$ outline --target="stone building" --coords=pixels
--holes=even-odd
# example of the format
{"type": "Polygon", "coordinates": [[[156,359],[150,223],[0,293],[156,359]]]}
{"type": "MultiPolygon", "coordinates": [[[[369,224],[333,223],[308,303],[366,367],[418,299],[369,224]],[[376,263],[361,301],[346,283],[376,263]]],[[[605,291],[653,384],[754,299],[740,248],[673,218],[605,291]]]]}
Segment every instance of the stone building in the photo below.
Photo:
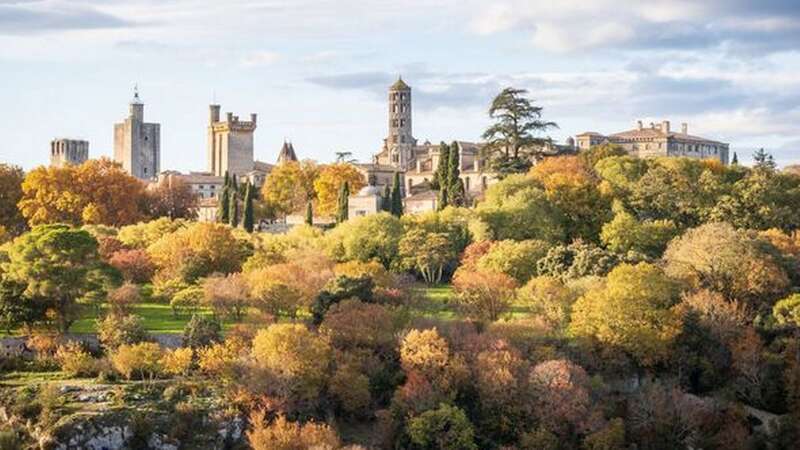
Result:
{"type": "Polygon", "coordinates": [[[382,210],[382,190],[377,186],[373,184],[368,184],[357,193],[348,197],[348,214],[350,218],[374,214],[382,210]]]}
{"type": "Polygon", "coordinates": [[[239,117],[230,112],[226,113],[225,121],[220,121],[220,105],[212,104],[210,108],[210,114],[208,130],[208,172],[218,176],[224,176],[226,172],[237,177],[245,176],[254,169],[254,132],[257,126],[257,116],[254,112],[250,116],[250,121],[240,121],[239,117]]]}
{"type": "Polygon", "coordinates": [[[129,116],[122,122],[114,125],[114,158],[128,173],[137,178],[147,180],[155,178],[160,170],[160,123],[144,123],[144,106],[139,97],[138,90],[135,90],[133,99],[129,106],[129,116]]]}
{"type": "MultiPolygon", "coordinates": [[[[412,88],[400,78],[388,90],[388,134],[380,151],[374,155],[372,163],[358,165],[366,177],[380,187],[393,183],[394,171],[401,174],[404,196],[414,194],[430,184],[440,159],[440,145],[426,141],[420,144],[413,135],[412,120],[412,88]]],[[[493,173],[486,171],[485,163],[480,154],[481,144],[464,141],[457,141],[462,177],[467,194],[472,197],[479,196],[491,184],[498,180],[493,173]]]]}
{"type": "Polygon", "coordinates": [[[631,154],[641,157],[657,157],[662,156],[685,157],[719,160],[723,164],[729,164],[729,144],[688,134],[688,124],[683,123],[680,132],[671,130],[670,120],[659,123],[651,123],[646,127],[642,121],[637,121],[635,129],[607,135],[594,132],[586,132],[576,135],[578,150],[586,150],[593,146],[608,143],[619,145],[631,154]]]}
{"type": "Polygon", "coordinates": [[[79,165],[88,160],[89,148],[89,142],[84,140],[66,139],[55,139],[50,142],[50,165],[57,167],[62,167],[68,164],[75,165],[79,165]]]}

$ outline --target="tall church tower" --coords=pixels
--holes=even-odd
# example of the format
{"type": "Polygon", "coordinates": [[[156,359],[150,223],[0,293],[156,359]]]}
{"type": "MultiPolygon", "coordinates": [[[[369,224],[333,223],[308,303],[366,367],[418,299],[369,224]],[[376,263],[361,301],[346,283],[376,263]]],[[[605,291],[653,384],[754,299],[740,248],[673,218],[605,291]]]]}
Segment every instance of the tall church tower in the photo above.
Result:
{"type": "Polygon", "coordinates": [[[139,96],[138,89],[134,88],[134,97],[129,106],[129,116],[122,122],[114,125],[114,159],[122,165],[124,170],[133,176],[145,180],[152,179],[157,176],[160,170],[160,123],[144,123],[144,105],[139,96]]]}
{"type": "Polygon", "coordinates": [[[223,176],[227,173],[234,174],[240,177],[254,170],[254,132],[257,126],[257,116],[254,112],[250,116],[250,121],[240,121],[238,116],[234,116],[231,112],[226,113],[225,120],[220,120],[220,105],[212,104],[209,111],[208,144],[208,171],[217,176],[223,176]]]}
{"type": "Polygon", "coordinates": [[[388,95],[389,117],[389,133],[384,145],[389,154],[390,164],[404,170],[413,162],[413,148],[416,144],[412,131],[411,88],[400,77],[389,89],[388,95]]]}

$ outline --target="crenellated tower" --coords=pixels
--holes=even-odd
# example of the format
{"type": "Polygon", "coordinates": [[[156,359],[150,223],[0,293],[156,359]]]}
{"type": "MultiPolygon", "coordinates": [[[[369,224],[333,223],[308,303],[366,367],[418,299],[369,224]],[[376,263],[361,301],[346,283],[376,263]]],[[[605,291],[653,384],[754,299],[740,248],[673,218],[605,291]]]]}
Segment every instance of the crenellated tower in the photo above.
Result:
{"type": "Polygon", "coordinates": [[[208,155],[208,171],[217,176],[224,176],[226,172],[242,177],[254,169],[254,132],[257,126],[257,114],[251,113],[249,121],[243,121],[230,112],[226,113],[225,120],[220,120],[220,105],[212,104],[210,110],[207,151],[208,155]]]}

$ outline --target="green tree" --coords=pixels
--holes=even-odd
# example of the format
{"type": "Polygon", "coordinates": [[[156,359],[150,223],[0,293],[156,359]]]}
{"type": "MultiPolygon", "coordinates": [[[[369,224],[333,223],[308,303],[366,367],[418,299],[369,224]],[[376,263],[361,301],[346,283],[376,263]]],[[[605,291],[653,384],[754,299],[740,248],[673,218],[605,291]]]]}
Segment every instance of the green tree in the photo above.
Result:
{"type": "Polygon", "coordinates": [[[305,218],[305,224],[311,226],[313,225],[313,220],[314,214],[313,209],[313,205],[312,201],[308,201],[306,205],[305,218]]]}
{"type": "Polygon", "coordinates": [[[432,179],[431,184],[432,189],[441,191],[442,189],[446,190],[447,183],[443,182],[447,179],[450,147],[445,142],[441,142],[439,148],[439,160],[432,179]]]}
{"type": "Polygon", "coordinates": [[[413,449],[426,450],[466,450],[477,449],[473,427],[463,410],[457,407],[441,403],[437,409],[427,411],[409,420],[407,430],[413,449]]]}
{"type": "Polygon", "coordinates": [[[609,275],[604,288],[588,292],[573,305],[572,321],[569,328],[571,333],[576,336],[593,337],[603,344],[620,348],[633,356],[644,366],[651,366],[663,360],[668,356],[674,338],[679,334],[681,327],[680,317],[672,308],[678,300],[678,286],[656,266],[646,263],[640,263],[636,265],[623,264],[614,269],[609,275]]]}
{"type": "Polygon", "coordinates": [[[399,256],[404,267],[417,272],[422,276],[426,283],[439,283],[442,279],[443,271],[447,263],[451,261],[456,255],[447,234],[443,233],[429,232],[421,227],[415,227],[405,233],[399,244],[399,256]]]}
{"type": "Polygon", "coordinates": [[[337,261],[359,260],[365,262],[376,259],[388,268],[397,257],[398,244],[403,234],[403,226],[398,218],[385,212],[381,213],[355,217],[339,225],[327,233],[323,244],[327,254],[337,261]]]}
{"type": "Polygon", "coordinates": [[[249,181],[246,185],[244,201],[243,226],[246,231],[252,232],[254,228],[253,196],[252,187],[249,181]]]}
{"type": "Polygon", "coordinates": [[[618,210],[613,220],[603,225],[601,236],[602,241],[610,251],[623,255],[630,253],[646,256],[650,258],[656,258],[660,257],[670,240],[677,235],[679,231],[673,222],[666,220],[654,220],[638,221],[635,217],[623,210],[618,210]]]}
{"type": "Polygon", "coordinates": [[[0,163],[0,227],[4,227],[11,236],[19,235],[28,227],[25,220],[17,206],[23,195],[22,188],[22,183],[24,179],[24,173],[21,167],[0,163]]]}
{"type": "Polygon", "coordinates": [[[349,210],[349,199],[350,193],[349,184],[346,180],[340,187],[338,202],[338,206],[336,216],[336,222],[340,223],[344,222],[348,220],[349,210]]]}
{"type": "Polygon", "coordinates": [[[237,191],[231,187],[231,191],[229,199],[229,205],[228,209],[229,219],[229,223],[231,227],[236,228],[239,224],[239,205],[237,191]]]}
{"type": "Polygon", "coordinates": [[[761,148],[753,154],[754,165],[753,167],[758,170],[762,170],[770,172],[774,172],[777,168],[777,164],[775,163],[773,155],[766,151],[762,148],[761,148]]]}
{"type": "Polygon", "coordinates": [[[392,200],[391,191],[391,187],[387,184],[384,188],[381,200],[381,210],[386,212],[391,213],[391,198],[392,200]]]}
{"type": "Polygon", "coordinates": [[[738,157],[737,153],[735,152],[734,151],[733,156],[731,162],[732,165],[737,165],[739,164],[738,157]]]}
{"type": "Polygon", "coordinates": [[[35,226],[31,231],[16,239],[8,248],[8,261],[3,264],[4,278],[25,285],[24,295],[39,297],[47,299],[48,305],[57,318],[58,328],[61,332],[67,332],[70,326],[77,317],[77,304],[85,298],[101,296],[112,285],[119,282],[119,275],[101,260],[98,251],[98,243],[87,231],[70,227],[62,224],[35,226]]]}
{"type": "Polygon", "coordinates": [[[230,204],[230,198],[231,196],[230,189],[226,184],[223,188],[219,198],[218,199],[217,214],[217,218],[218,222],[226,224],[230,222],[229,208],[230,204]]]}
{"type": "Polygon", "coordinates": [[[536,136],[558,126],[556,123],[542,120],[542,107],[536,106],[526,97],[527,91],[523,89],[517,89],[509,87],[496,96],[489,109],[489,117],[495,121],[483,134],[485,145],[483,149],[484,153],[489,159],[491,168],[502,178],[509,174],[526,172],[531,167],[533,159],[537,159],[542,156],[545,145],[549,142],[549,138],[543,138],[536,136]]]}
{"type": "Polygon", "coordinates": [[[391,194],[391,214],[397,217],[403,216],[402,191],[402,187],[400,181],[400,176],[399,172],[395,172],[394,177],[391,194]]]}
{"type": "Polygon", "coordinates": [[[466,201],[463,181],[460,176],[460,157],[457,142],[453,142],[450,147],[449,158],[447,170],[447,186],[446,193],[448,205],[459,207],[464,205],[466,201]]]}

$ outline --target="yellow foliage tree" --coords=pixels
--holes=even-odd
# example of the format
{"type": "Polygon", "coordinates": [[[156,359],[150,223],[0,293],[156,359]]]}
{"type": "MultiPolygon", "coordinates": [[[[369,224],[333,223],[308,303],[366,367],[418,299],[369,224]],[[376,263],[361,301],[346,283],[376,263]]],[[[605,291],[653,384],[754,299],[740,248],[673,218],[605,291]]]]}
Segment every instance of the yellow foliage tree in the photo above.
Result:
{"type": "Polygon", "coordinates": [[[340,188],[345,182],[349,183],[349,189],[351,193],[357,192],[366,185],[364,177],[354,165],[346,163],[335,163],[323,167],[320,171],[319,176],[314,182],[314,188],[318,201],[316,209],[319,215],[326,216],[333,215],[336,210],[338,197],[340,188]]]}
{"type": "Polygon", "coordinates": [[[318,175],[319,170],[316,164],[310,161],[297,162],[292,160],[276,166],[267,177],[262,188],[262,196],[267,206],[272,209],[275,213],[284,215],[299,211],[306,207],[307,202],[315,198],[314,182],[318,175]]]}

